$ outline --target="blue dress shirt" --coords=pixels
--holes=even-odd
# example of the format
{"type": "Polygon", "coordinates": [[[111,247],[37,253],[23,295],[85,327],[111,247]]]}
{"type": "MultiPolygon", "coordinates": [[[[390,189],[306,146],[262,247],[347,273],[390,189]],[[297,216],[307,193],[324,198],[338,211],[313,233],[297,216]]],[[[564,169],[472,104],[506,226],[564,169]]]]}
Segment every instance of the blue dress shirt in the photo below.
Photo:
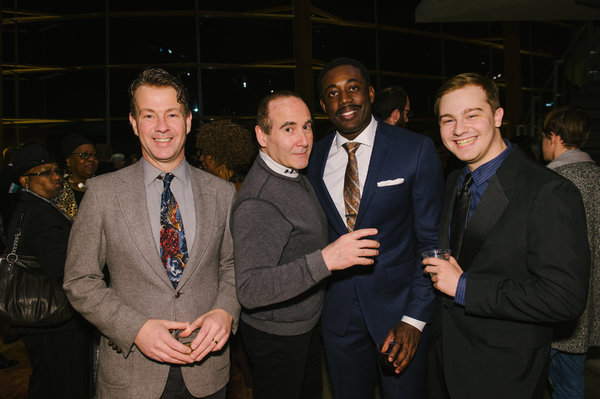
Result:
{"type": "MultiPolygon", "coordinates": [[[[508,140],[504,140],[507,147],[503,152],[493,159],[482,165],[472,172],[465,166],[459,181],[458,187],[461,187],[465,179],[467,173],[471,173],[473,178],[473,183],[470,188],[471,196],[468,217],[469,221],[478,205],[490,181],[512,150],[511,144],[508,140]]],[[[466,284],[469,273],[463,272],[459,279],[454,300],[454,302],[465,307],[465,298],[466,284]]]]}

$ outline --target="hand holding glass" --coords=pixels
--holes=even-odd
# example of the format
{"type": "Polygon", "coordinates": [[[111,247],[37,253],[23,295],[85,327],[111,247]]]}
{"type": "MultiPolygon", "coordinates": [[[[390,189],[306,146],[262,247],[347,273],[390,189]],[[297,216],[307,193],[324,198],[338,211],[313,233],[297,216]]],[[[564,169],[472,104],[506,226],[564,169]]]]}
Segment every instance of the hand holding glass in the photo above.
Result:
{"type": "Polygon", "coordinates": [[[451,250],[449,249],[431,249],[421,253],[422,260],[423,259],[424,260],[428,258],[435,258],[442,259],[448,261],[450,258],[451,254],[451,250]]]}

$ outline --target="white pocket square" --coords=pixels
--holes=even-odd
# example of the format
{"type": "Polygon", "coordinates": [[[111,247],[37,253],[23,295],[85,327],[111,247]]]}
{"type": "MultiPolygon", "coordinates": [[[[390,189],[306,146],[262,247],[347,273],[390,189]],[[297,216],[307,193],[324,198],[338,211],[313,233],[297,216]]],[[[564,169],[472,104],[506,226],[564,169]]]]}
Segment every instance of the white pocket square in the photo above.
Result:
{"type": "Polygon", "coordinates": [[[403,184],[404,182],[404,178],[396,178],[398,179],[379,181],[381,182],[377,182],[377,187],[383,187],[396,185],[403,184]]]}

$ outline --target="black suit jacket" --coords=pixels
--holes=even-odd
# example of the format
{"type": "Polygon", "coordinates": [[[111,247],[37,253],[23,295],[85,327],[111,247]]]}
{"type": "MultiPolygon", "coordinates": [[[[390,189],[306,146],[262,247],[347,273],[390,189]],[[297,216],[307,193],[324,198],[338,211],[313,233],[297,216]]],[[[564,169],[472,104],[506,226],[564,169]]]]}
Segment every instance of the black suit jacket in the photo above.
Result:
{"type": "MultiPolygon", "coordinates": [[[[586,302],[590,256],[586,237],[585,216],[579,191],[572,183],[549,170],[526,159],[518,149],[513,150],[491,180],[466,229],[459,262],[464,271],[470,273],[466,284],[465,307],[454,304],[452,298],[438,295],[433,324],[434,330],[442,334],[443,369],[449,393],[455,398],[532,398],[542,394],[552,335],[552,323],[576,318],[583,310],[586,302]]],[[[448,247],[448,228],[460,173],[460,169],[449,176],[440,226],[440,247],[448,247]]]]}

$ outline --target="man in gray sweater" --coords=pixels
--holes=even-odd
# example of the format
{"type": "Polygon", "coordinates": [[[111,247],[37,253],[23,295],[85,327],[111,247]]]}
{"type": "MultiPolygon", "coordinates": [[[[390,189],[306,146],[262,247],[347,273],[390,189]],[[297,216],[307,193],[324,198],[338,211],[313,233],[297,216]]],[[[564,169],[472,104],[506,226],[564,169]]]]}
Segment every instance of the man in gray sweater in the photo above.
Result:
{"type": "Polygon", "coordinates": [[[333,271],[361,265],[373,265],[379,243],[364,237],[376,235],[377,229],[362,229],[347,234],[328,245],[327,221],[310,183],[299,171],[307,166],[313,140],[312,121],[308,107],[297,94],[290,92],[279,92],[265,97],[259,104],[255,133],[261,149],[240,190],[232,208],[231,226],[234,243],[237,295],[243,307],[241,318],[241,332],[253,369],[254,399],[275,398],[320,398],[322,390],[321,372],[321,353],[318,324],[321,313],[324,290],[324,281],[333,271]]]}

